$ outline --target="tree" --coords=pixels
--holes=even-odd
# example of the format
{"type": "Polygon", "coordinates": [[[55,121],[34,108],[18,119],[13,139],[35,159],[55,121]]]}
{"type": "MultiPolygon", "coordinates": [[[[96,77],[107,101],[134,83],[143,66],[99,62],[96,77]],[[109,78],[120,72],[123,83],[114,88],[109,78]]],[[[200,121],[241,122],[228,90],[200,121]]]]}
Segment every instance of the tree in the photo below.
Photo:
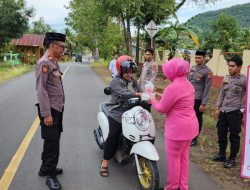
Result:
{"type": "Polygon", "coordinates": [[[221,14],[217,20],[213,22],[212,23],[210,27],[210,31],[205,34],[205,42],[203,46],[204,49],[208,49],[213,50],[211,49],[217,48],[221,49],[226,52],[237,51],[241,50],[240,49],[239,44],[239,35],[240,29],[238,24],[235,18],[231,16],[223,14],[221,14]]]}
{"type": "Polygon", "coordinates": [[[107,12],[109,16],[117,18],[122,25],[123,27],[123,35],[126,48],[126,54],[127,54],[131,55],[132,53],[131,29],[132,19],[138,14],[139,14],[140,7],[142,4],[143,3],[142,0],[127,1],[119,0],[103,0],[104,7],[107,12]]]}
{"type": "Polygon", "coordinates": [[[9,42],[11,39],[21,37],[26,30],[27,32],[29,17],[30,19],[33,15],[33,8],[27,8],[24,0],[0,0],[0,48],[4,47],[5,43],[9,42]]]}
{"type": "Polygon", "coordinates": [[[68,49],[69,54],[72,55],[73,52],[76,51],[76,44],[75,39],[76,37],[74,33],[73,35],[73,32],[69,29],[71,28],[66,28],[65,31],[65,35],[67,36],[66,41],[67,42],[65,42],[68,49]]]}
{"type": "MultiPolygon", "coordinates": [[[[131,48],[132,44],[131,39],[131,31],[130,27],[133,23],[137,28],[137,52],[139,47],[139,38],[140,30],[143,29],[144,31],[144,26],[150,22],[150,20],[154,20],[158,24],[162,24],[168,20],[172,16],[176,17],[175,12],[181,8],[187,0],[182,0],[177,2],[176,0],[136,0],[132,1],[114,0],[103,0],[105,9],[106,9],[111,17],[115,17],[121,20],[123,27],[124,32],[123,36],[126,43],[126,49],[128,54],[131,54],[131,48]]],[[[189,0],[195,3],[199,3],[201,5],[206,3],[214,2],[218,0],[189,0]]],[[[149,38],[145,39],[149,41],[149,38]]]]}
{"type": "Polygon", "coordinates": [[[186,24],[180,24],[177,19],[176,23],[168,22],[170,26],[163,29],[159,32],[156,38],[156,41],[161,45],[167,49],[170,50],[170,54],[169,58],[173,57],[176,50],[177,49],[196,49],[200,47],[200,42],[201,36],[197,35],[202,33],[201,29],[197,27],[186,24]]]}
{"type": "Polygon", "coordinates": [[[82,1],[78,0],[74,0],[70,2],[68,9],[70,9],[69,17],[66,20],[67,24],[74,30],[76,31],[76,45],[78,49],[83,49],[84,46],[90,48],[94,57],[97,61],[99,57],[99,50],[101,55],[107,58],[110,56],[110,52],[112,52],[111,55],[112,57],[113,52],[119,50],[123,42],[118,24],[115,24],[115,19],[109,18],[106,13],[100,0],[86,0],[82,1]]]}
{"type": "Polygon", "coordinates": [[[103,31],[101,35],[102,37],[100,41],[100,56],[104,58],[105,59],[110,59],[113,57],[114,53],[114,52],[118,52],[122,53],[124,51],[122,47],[124,43],[124,40],[122,35],[121,35],[119,26],[115,23],[109,22],[108,25],[103,31]]]}
{"type": "MultiPolygon", "coordinates": [[[[176,17],[175,13],[187,0],[178,1],[176,0],[135,0],[131,1],[117,0],[71,0],[68,8],[70,11],[69,16],[66,20],[68,25],[72,27],[72,29],[76,31],[77,40],[79,46],[88,46],[93,52],[103,45],[103,38],[107,33],[104,31],[111,31],[107,27],[115,26],[110,23],[112,23],[123,32],[118,32],[111,37],[119,39],[119,35],[123,35],[124,46],[127,54],[131,55],[132,53],[131,49],[132,45],[131,28],[133,25],[137,27],[137,49],[139,46],[139,42],[140,31],[144,30],[144,26],[151,20],[154,20],[158,24],[163,24],[172,16],[176,17]]],[[[217,0],[188,0],[197,3],[202,3],[213,2],[217,0]]],[[[112,47],[117,46],[115,43],[112,47]]],[[[108,50],[100,50],[104,52],[108,50]]]]}
{"type": "Polygon", "coordinates": [[[47,32],[55,32],[55,30],[54,30],[49,26],[51,25],[46,24],[43,17],[40,17],[37,21],[33,21],[32,24],[32,28],[31,26],[30,32],[37,34],[45,34],[47,32]]]}
{"type": "Polygon", "coordinates": [[[70,9],[69,17],[66,19],[66,23],[76,31],[76,45],[78,49],[83,49],[84,47],[85,46],[90,48],[96,60],[99,59],[99,50],[98,50],[100,38],[101,38],[101,33],[106,26],[107,25],[107,21],[101,9],[101,5],[96,3],[95,0],[86,0],[82,1],[78,0],[72,0],[69,5],[68,9],[70,9]]]}

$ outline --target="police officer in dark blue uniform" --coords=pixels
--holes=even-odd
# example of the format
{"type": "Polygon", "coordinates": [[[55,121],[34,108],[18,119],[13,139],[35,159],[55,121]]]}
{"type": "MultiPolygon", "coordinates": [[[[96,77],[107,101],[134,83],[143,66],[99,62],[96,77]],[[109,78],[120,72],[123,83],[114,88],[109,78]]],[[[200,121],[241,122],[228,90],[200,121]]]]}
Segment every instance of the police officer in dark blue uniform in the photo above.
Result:
{"type": "Polygon", "coordinates": [[[40,119],[41,131],[41,136],[44,141],[43,150],[41,158],[42,160],[42,164],[38,173],[39,176],[47,176],[46,183],[51,190],[60,190],[61,186],[56,177],[56,175],[62,174],[63,170],[57,167],[59,156],[60,138],[62,130],[62,125],[64,105],[64,100],[65,100],[63,87],[62,82],[62,73],[58,64],[58,60],[62,57],[64,50],[64,44],[66,36],[60,33],[46,33],[44,41],[44,45],[47,49],[43,57],[37,62],[36,67],[36,85],[38,104],[36,104],[38,109],[38,114],[40,119]]]}

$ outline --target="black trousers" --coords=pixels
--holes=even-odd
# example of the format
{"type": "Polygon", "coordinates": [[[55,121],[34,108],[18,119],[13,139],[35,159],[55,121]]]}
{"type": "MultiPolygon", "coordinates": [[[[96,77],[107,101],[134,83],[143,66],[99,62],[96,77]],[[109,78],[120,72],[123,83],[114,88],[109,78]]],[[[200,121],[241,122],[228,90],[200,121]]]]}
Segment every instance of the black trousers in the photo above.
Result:
{"type": "Polygon", "coordinates": [[[224,112],[220,112],[219,119],[217,123],[218,142],[219,146],[219,154],[221,155],[225,155],[228,142],[228,131],[229,133],[229,137],[231,146],[230,147],[230,159],[235,159],[239,151],[240,145],[240,138],[239,134],[241,131],[241,124],[242,114],[239,109],[234,111],[226,113],[224,112]]]}
{"type": "Polygon", "coordinates": [[[199,132],[198,136],[197,136],[192,140],[197,140],[198,137],[201,131],[203,122],[203,112],[201,112],[200,113],[199,108],[202,102],[202,100],[195,99],[194,108],[196,115],[196,116],[198,120],[199,126],[199,132]]]}
{"type": "Polygon", "coordinates": [[[55,176],[56,174],[56,168],[58,163],[59,157],[60,151],[59,153],[60,147],[60,140],[62,129],[62,125],[63,113],[58,111],[54,109],[51,109],[51,112],[53,120],[53,124],[52,126],[48,126],[44,124],[44,119],[42,116],[41,118],[39,106],[38,104],[38,114],[40,119],[41,131],[41,136],[44,141],[43,147],[43,151],[41,155],[42,164],[40,170],[46,173],[51,176],[55,176]]]}
{"type": "Polygon", "coordinates": [[[108,160],[112,159],[117,149],[119,142],[119,137],[122,131],[122,124],[116,121],[110,117],[108,117],[109,123],[109,133],[105,143],[104,150],[104,154],[103,159],[108,160]]]}

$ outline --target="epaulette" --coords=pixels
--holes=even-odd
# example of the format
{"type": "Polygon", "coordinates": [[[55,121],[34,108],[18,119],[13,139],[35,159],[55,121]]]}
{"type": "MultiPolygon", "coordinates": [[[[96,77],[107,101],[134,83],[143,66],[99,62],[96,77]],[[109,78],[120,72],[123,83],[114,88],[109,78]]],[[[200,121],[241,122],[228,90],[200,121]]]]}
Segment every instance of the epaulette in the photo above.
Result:
{"type": "Polygon", "coordinates": [[[223,80],[223,84],[228,84],[228,82],[230,75],[226,75],[223,80]]]}

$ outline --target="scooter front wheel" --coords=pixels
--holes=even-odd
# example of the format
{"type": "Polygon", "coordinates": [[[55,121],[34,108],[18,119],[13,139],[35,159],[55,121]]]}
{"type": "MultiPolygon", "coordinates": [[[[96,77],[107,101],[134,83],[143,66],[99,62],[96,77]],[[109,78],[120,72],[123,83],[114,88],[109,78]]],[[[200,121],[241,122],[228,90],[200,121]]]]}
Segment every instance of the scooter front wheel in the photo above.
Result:
{"type": "Polygon", "coordinates": [[[150,160],[147,159],[143,157],[139,157],[138,162],[139,160],[139,166],[142,173],[141,175],[139,174],[137,175],[138,177],[139,182],[141,187],[141,189],[146,190],[158,190],[159,186],[160,179],[159,175],[159,171],[158,167],[157,162],[150,160]]]}

